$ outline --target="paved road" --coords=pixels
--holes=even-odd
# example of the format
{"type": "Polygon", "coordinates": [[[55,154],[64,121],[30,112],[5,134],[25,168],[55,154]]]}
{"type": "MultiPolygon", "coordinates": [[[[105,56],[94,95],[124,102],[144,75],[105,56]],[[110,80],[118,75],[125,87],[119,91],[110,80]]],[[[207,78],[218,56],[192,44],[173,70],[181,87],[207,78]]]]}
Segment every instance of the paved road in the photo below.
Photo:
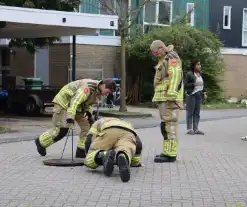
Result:
{"type": "MultiPolygon", "coordinates": [[[[32,140],[38,136],[46,130],[50,128],[51,124],[51,117],[37,117],[33,118],[27,117],[17,117],[19,116],[14,117],[10,117],[6,118],[0,117],[0,126],[7,126],[18,130],[18,132],[14,133],[0,134],[0,144],[8,142],[32,140]]],[[[216,120],[229,119],[243,117],[247,117],[247,109],[230,109],[228,110],[208,110],[202,111],[201,116],[201,122],[216,120]]],[[[155,127],[159,126],[160,122],[158,115],[158,109],[152,109],[146,108],[148,109],[129,107],[129,111],[135,111],[149,113],[153,114],[153,118],[147,118],[139,119],[133,118],[127,120],[131,121],[135,128],[139,129],[144,128],[148,128],[155,127]]],[[[185,111],[182,111],[181,115],[181,119],[180,123],[183,124],[185,123],[185,111]]],[[[79,131],[78,125],[76,128],[76,132],[79,133],[80,129],[79,131]]],[[[183,129],[185,130],[185,126],[183,129]]]]}
{"type": "MultiPolygon", "coordinates": [[[[146,166],[142,168],[133,168],[130,183],[121,182],[116,168],[112,177],[108,178],[102,175],[101,168],[95,171],[90,171],[86,167],[64,168],[43,166],[42,160],[52,158],[59,157],[63,146],[64,140],[52,146],[48,151],[48,156],[44,158],[37,155],[33,142],[20,142],[0,145],[0,206],[4,206],[59,207],[75,207],[79,206],[114,207],[118,206],[125,207],[134,206],[148,207],[152,206],[159,207],[187,207],[194,206],[198,207],[229,206],[233,204],[242,203],[245,207],[247,203],[247,159],[246,154],[247,142],[240,141],[239,137],[247,133],[246,125],[247,118],[237,118],[214,121],[202,122],[200,127],[208,133],[204,136],[192,136],[184,135],[184,125],[180,125],[180,141],[178,162],[168,164],[153,164],[153,156],[160,152],[162,144],[159,128],[143,129],[138,130],[144,143],[143,162],[146,166]]],[[[70,157],[69,145],[65,157],[70,157]]]]}

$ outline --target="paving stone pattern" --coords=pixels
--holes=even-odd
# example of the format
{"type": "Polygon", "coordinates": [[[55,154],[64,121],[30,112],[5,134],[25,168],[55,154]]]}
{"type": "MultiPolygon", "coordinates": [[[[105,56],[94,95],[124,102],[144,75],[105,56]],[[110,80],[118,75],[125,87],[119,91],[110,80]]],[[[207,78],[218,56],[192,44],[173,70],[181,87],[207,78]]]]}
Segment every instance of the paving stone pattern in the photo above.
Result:
{"type": "MultiPolygon", "coordinates": [[[[65,141],[63,140],[49,148],[47,157],[40,157],[36,152],[34,141],[5,144],[0,145],[0,206],[17,207],[81,207],[85,206],[110,207],[152,207],[188,207],[192,206],[201,207],[212,207],[235,206],[239,203],[247,207],[247,143],[239,139],[240,136],[247,134],[247,118],[240,118],[206,122],[201,123],[202,130],[206,132],[205,136],[194,136],[184,135],[184,124],[180,128],[179,156],[177,163],[163,164],[153,164],[154,155],[160,153],[162,142],[159,128],[143,129],[138,130],[144,144],[143,159],[144,167],[131,169],[131,180],[127,183],[122,183],[118,175],[118,171],[116,168],[112,177],[105,177],[102,173],[102,167],[93,172],[85,167],[51,167],[42,165],[42,159],[59,158],[65,141]]],[[[65,157],[70,157],[70,142],[65,151],[65,157]]]]}

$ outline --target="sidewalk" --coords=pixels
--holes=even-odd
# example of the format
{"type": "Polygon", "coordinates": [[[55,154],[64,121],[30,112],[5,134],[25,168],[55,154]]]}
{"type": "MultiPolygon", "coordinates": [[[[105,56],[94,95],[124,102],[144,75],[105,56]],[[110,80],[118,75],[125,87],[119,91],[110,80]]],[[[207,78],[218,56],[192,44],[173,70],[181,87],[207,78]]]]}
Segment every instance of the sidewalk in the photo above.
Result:
{"type": "MultiPolygon", "coordinates": [[[[143,129],[137,130],[143,142],[143,155],[142,160],[144,167],[131,169],[131,180],[127,183],[121,183],[117,167],[111,177],[105,177],[102,173],[102,168],[93,171],[83,167],[66,168],[43,166],[42,160],[60,157],[65,140],[59,142],[48,148],[48,153],[46,157],[41,157],[37,154],[34,142],[20,142],[0,145],[0,181],[1,185],[0,196],[0,206],[39,207],[133,207],[216,207],[236,206],[237,203],[241,203],[243,207],[247,205],[247,159],[246,155],[247,143],[238,138],[247,134],[246,124],[247,117],[241,118],[202,122],[200,127],[206,132],[205,136],[196,135],[192,136],[184,135],[185,125],[180,124],[179,154],[177,163],[155,164],[153,160],[154,156],[161,152],[162,140],[159,128],[143,129]]],[[[68,143],[64,156],[68,158],[71,154],[71,143],[68,143]]]]}

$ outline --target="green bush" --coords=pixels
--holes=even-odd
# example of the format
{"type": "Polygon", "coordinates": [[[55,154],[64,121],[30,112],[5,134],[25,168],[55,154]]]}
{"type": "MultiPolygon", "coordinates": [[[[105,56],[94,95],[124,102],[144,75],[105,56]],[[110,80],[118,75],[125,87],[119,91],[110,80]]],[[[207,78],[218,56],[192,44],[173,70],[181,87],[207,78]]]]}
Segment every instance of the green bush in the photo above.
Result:
{"type": "Polygon", "coordinates": [[[153,68],[158,61],[152,56],[150,49],[150,45],[154,40],[161,39],[166,45],[173,44],[175,48],[182,60],[184,75],[185,75],[187,71],[191,70],[191,61],[195,59],[200,60],[205,83],[205,88],[207,92],[209,102],[221,100],[222,89],[220,85],[224,65],[220,53],[220,49],[223,45],[214,34],[206,30],[199,30],[189,25],[183,24],[185,25],[179,24],[168,27],[156,28],[152,30],[149,34],[141,34],[129,40],[128,49],[128,67],[132,69],[128,72],[133,72],[133,67],[135,70],[135,74],[138,73],[143,77],[143,82],[147,82],[140,88],[146,88],[147,83],[153,83],[154,70],[153,68]]]}

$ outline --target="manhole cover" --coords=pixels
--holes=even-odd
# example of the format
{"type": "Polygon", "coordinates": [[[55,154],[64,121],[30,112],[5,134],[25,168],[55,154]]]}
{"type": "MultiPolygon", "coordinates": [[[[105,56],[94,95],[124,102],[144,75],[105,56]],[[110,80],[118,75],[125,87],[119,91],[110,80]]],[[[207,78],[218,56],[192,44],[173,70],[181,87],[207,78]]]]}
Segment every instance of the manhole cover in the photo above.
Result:
{"type": "Polygon", "coordinates": [[[43,161],[44,165],[51,166],[69,167],[74,166],[83,166],[84,164],[84,159],[80,159],[76,158],[72,160],[71,158],[69,159],[51,159],[45,160],[43,161]]]}

